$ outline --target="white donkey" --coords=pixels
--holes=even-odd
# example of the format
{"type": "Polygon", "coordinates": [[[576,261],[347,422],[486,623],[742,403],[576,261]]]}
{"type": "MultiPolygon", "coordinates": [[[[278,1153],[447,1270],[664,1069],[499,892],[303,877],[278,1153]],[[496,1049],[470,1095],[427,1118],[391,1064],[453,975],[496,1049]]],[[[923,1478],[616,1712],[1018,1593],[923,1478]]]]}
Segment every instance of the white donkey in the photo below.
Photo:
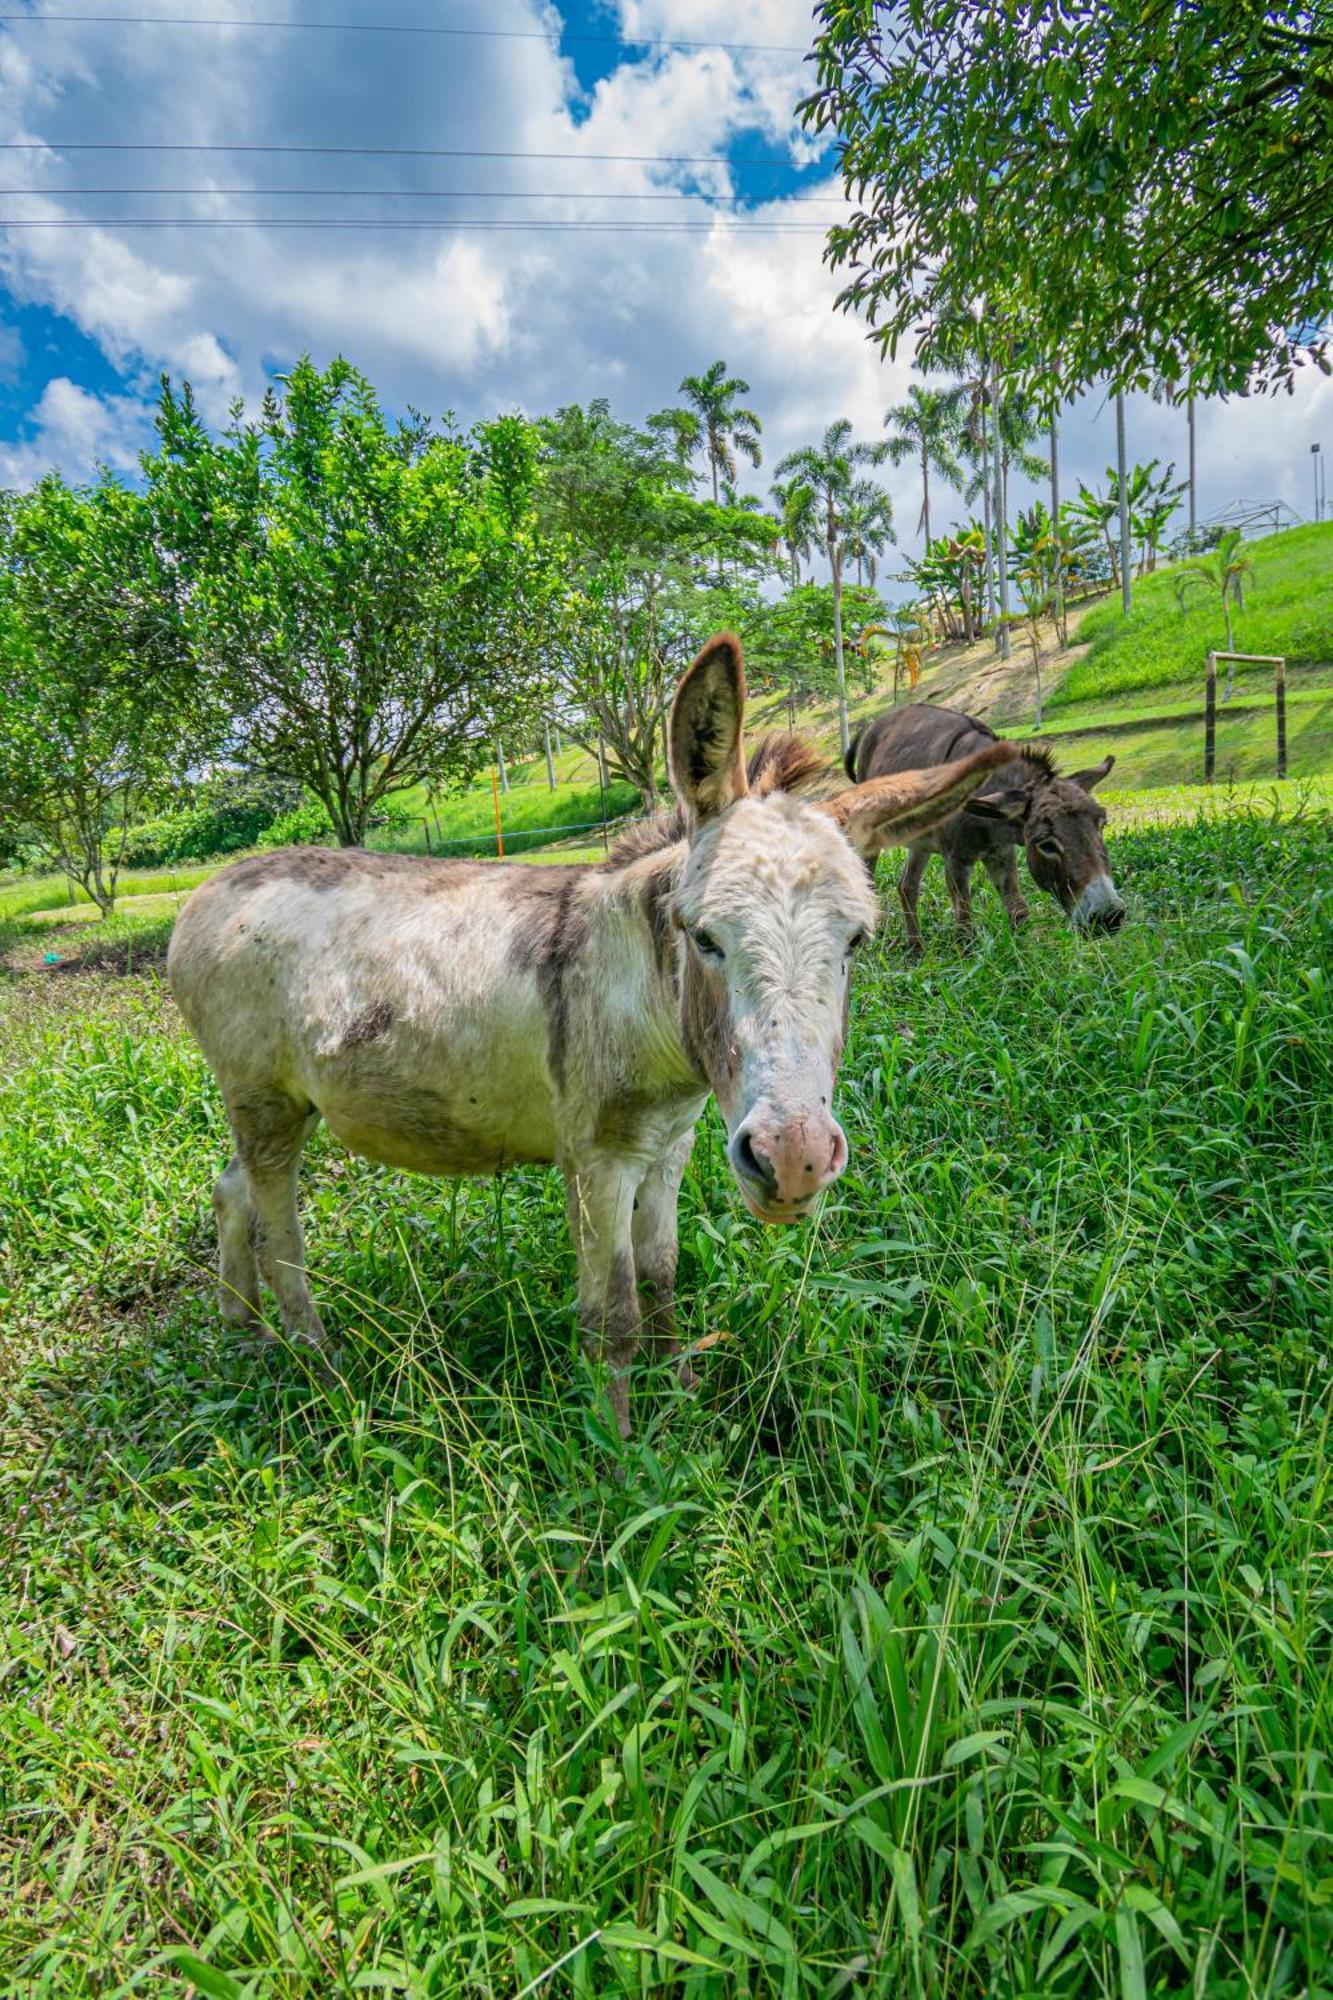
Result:
{"type": "Polygon", "coordinates": [[[402,857],[356,850],[295,849],[239,861],[194,891],[176,924],[167,966],[174,993],[219,1082],[236,1149],[216,1188],[222,1315],[237,1326],[260,1322],[260,1273],[274,1292],[286,1333],[317,1345],[324,1337],[305,1274],[295,1188],[301,1148],[320,1117],[351,1151],[426,1175],[489,1175],[518,1162],[557,1162],[564,1171],[577,1258],[579,1321],[611,1365],[610,1395],[622,1435],[629,1435],[629,1368],[641,1335],[641,1290],[659,1354],[678,1354],[674,1314],[678,1192],[699,1114],[713,1091],[727,1123],[729,1160],[747,1206],[765,1223],[799,1219],[847,1163],[847,1142],[830,1106],[846,1023],[850,955],[877,917],[862,856],[927,833],[1019,753],[1002,741],[940,768],[870,780],[817,804],[782,789],[813,771],[814,755],[789,739],[759,755],[748,778],[742,748],[745,683],[739,642],[714,636],[680,682],[669,723],[672,775],[680,812],[630,836],[604,864],[551,866],[402,857]]]}

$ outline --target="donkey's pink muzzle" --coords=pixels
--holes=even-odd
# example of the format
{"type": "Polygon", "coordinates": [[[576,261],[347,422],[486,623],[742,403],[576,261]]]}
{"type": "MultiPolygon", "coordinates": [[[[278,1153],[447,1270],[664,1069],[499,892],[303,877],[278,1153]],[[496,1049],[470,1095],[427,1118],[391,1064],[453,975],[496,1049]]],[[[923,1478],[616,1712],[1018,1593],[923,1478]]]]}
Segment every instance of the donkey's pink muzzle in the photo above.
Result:
{"type": "Polygon", "coordinates": [[[748,1206],[766,1224],[797,1220],[808,1213],[819,1191],[839,1177],[847,1165],[848,1147],[842,1128],[824,1111],[782,1119],[766,1105],[753,1110],[731,1138],[728,1148],[730,1162],[748,1206]]]}

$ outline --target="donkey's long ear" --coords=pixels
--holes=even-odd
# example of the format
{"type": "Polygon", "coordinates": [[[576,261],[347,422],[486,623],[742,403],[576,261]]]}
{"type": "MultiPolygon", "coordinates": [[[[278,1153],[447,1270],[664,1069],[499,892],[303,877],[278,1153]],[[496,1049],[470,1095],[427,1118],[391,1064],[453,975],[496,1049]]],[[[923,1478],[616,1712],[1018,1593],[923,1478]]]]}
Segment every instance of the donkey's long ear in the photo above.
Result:
{"type": "Polygon", "coordinates": [[[1086,770],[1070,774],[1070,782],[1074,783],[1089,792],[1109,774],[1116,761],[1114,753],[1109,753],[1099,765],[1086,770]]]}
{"type": "Polygon", "coordinates": [[[889,846],[907,844],[925,835],[959,811],[992,771],[1014,761],[1021,753],[1016,746],[1000,740],[969,756],[940,766],[868,780],[821,803],[820,808],[835,818],[852,846],[868,860],[889,846]]]}
{"type": "Polygon", "coordinates": [[[743,750],[743,727],[746,687],[741,645],[735,635],[719,632],[708,641],[685,674],[677,690],[672,709],[669,732],[671,775],[678,799],[702,822],[720,813],[748,791],[743,750]]]}

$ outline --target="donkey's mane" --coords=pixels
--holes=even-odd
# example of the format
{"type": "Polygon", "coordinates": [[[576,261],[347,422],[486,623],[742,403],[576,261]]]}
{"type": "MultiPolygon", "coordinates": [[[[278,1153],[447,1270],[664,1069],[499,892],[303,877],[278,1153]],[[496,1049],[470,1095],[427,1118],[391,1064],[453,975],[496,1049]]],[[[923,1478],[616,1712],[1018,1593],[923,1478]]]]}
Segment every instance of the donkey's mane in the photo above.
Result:
{"type": "MultiPolygon", "coordinates": [[[[750,795],[758,797],[797,791],[825,771],[825,761],[813,747],[791,733],[779,732],[764,736],[751,755],[747,767],[747,782],[750,795]]],[[[688,836],[690,818],[679,803],[626,830],[611,847],[608,864],[617,868],[674,845],[688,836]]]]}
{"type": "Polygon", "coordinates": [[[1043,745],[1029,743],[1020,746],[1020,754],[1024,762],[1033,767],[1048,781],[1055,781],[1060,775],[1049,748],[1043,745]]]}

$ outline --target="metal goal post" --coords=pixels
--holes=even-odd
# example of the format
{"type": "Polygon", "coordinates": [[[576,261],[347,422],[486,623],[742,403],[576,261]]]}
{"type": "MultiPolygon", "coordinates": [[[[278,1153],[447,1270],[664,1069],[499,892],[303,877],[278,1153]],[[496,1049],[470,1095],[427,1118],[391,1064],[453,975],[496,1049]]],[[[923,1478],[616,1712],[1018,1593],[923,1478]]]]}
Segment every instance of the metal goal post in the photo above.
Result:
{"type": "Polygon", "coordinates": [[[1216,739],[1216,670],[1218,661],[1273,666],[1275,674],[1276,752],[1276,774],[1279,779],[1285,778],[1287,765],[1285,696],[1285,657],[1252,655],[1230,652],[1210,652],[1207,657],[1204,722],[1205,727],[1204,778],[1207,783],[1214,782],[1216,739]]]}

